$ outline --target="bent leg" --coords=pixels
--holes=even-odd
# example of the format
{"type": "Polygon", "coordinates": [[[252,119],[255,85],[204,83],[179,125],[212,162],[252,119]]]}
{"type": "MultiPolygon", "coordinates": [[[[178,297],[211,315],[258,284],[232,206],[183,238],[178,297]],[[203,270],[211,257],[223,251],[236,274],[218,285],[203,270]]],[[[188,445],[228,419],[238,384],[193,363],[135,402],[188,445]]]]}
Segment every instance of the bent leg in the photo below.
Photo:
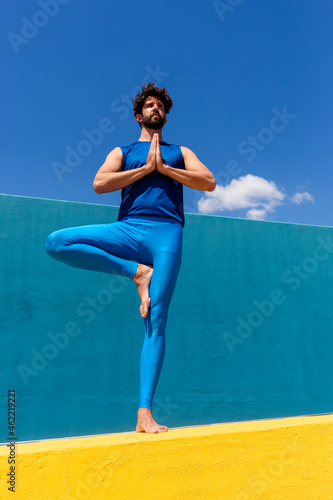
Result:
{"type": "Polygon", "coordinates": [[[127,232],[126,223],[116,222],[111,224],[90,225],[63,229],[54,232],[49,235],[46,241],[45,250],[51,257],[74,267],[90,270],[122,275],[133,279],[138,266],[137,262],[132,262],[127,259],[134,259],[136,242],[133,232],[127,232]]]}

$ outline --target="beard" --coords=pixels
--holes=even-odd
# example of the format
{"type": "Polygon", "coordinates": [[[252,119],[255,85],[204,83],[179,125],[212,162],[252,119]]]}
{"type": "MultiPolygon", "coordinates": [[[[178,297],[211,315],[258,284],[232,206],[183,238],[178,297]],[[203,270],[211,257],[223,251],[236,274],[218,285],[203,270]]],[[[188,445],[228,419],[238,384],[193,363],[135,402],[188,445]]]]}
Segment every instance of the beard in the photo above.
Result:
{"type": "Polygon", "coordinates": [[[146,117],[142,116],[142,123],[148,128],[156,130],[161,129],[164,125],[164,118],[163,118],[159,115],[158,114],[158,119],[154,117],[156,115],[154,115],[150,117],[146,117]]]}

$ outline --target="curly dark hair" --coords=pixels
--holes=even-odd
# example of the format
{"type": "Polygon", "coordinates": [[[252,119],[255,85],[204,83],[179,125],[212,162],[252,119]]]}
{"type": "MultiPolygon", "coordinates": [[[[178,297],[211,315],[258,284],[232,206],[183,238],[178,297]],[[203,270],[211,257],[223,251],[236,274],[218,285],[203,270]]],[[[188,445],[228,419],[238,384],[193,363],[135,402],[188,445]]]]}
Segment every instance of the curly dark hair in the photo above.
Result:
{"type": "Polygon", "coordinates": [[[165,113],[168,114],[173,105],[173,102],[165,88],[160,88],[156,87],[154,82],[150,82],[147,84],[143,84],[142,87],[141,93],[137,94],[133,100],[132,99],[134,114],[134,118],[138,114],[142,114],[142,110],[145,100],[150,96],[155,96],[161,99],[164,105],[165,113]]]}

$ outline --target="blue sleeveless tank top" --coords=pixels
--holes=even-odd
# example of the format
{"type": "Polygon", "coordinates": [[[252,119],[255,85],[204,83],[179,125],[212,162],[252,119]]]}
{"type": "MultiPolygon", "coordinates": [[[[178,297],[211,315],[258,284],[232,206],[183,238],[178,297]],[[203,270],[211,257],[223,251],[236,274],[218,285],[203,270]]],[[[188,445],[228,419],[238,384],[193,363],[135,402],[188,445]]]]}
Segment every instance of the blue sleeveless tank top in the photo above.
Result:
{"type": "MultiPolygon", "coordinates": [[[[185,222],[183,208],[183,184],[171,178],[156,171],[154,171],[122,189],[121,194],[121,202],[118,217],[119,221],[126,215],[150,215],[173,218],[179,221],[183,227],[185,222]]],[[[121,146],[123,157],[122,170],[128,170],[138,168],[144,165],[146,162],[151,143],[150,141],[137,141],[127,146],[121,146]]],[[[174,168],[184,169],[183,156],[179,145],[171,144],[161,141],[160,146],[162,156],[165,163],[174,168]]]]}

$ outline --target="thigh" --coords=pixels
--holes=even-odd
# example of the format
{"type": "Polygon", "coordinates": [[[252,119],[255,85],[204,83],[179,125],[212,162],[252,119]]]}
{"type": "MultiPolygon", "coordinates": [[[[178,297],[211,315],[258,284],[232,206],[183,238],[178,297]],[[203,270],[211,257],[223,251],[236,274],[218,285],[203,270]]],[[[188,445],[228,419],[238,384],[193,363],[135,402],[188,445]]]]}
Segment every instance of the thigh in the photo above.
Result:
{"type": "Polygon", "coordinates": [[[62,229],[52,233],[53,239],[56,243],[65,246],[77,244],[87,244],[101,249],[115,256],[135,260],[137,259],[138,243],[140,232],[139,228],[128,227],[126,222],[117,222],[113,223],[81,226],[62,229]]]}

